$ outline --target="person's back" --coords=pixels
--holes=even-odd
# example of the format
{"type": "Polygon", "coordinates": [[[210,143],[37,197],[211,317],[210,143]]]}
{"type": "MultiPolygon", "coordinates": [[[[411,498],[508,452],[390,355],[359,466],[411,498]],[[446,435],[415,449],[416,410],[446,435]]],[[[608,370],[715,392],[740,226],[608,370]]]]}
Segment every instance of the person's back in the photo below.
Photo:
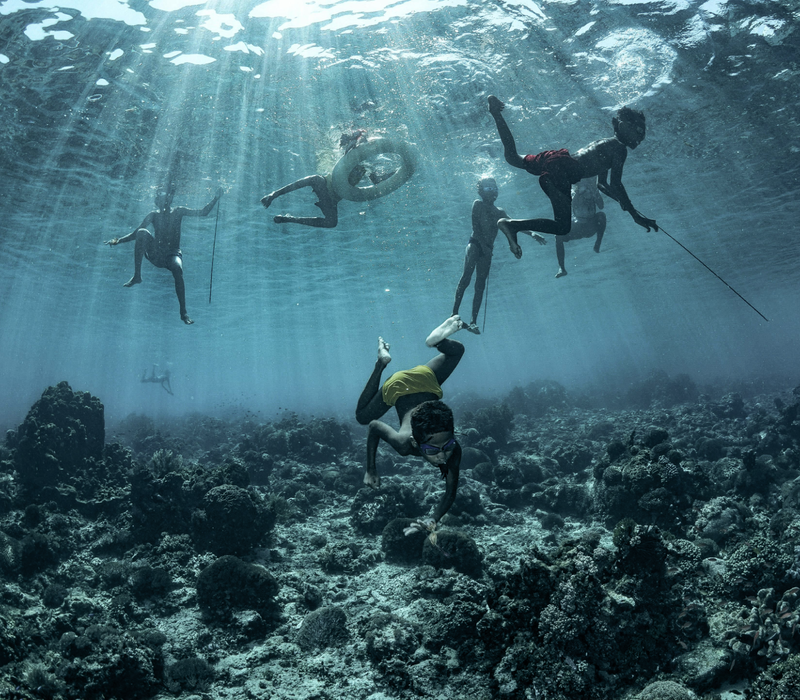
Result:
{"type": "Polygon", "coordinates": [[[556,278],[565,277],[567,273],[565,262],[565,242],[586,238],[596,237],[594,252],[599,253],[606,226],[606,217],[604,213],[597,211],[598,206],[601,210],[604,206],[603,199],[597,187],[597,177],[590,177],[582,180],[572,187],[572,225],[569,234],[556,237],[556,253],[559,266],[556,278]]]}
{"type": "Polygon", "coordinates": [[[596,177],[583,179],[573,187],[572,204],[572,211],[574,222],[588,221],[593,220],[599,204],[602,209],[603,203],[596,186],[596,177]]]}
{"type": "Polygon", "coordinates": [[[480,199],[476,199],[473,204],[472,215],[473,229],[471,241],[477,241],[479,245],[485,248],[489,251],[493,250],[494,243],[499,232],[497,225],[498,220],[507,216],[505,211],[495,206],[494,201],[488,201],[480,199]]]}
{"type": "Polygon", "coordinates": [[[584,179],[596,177],[610,170],[624,162],[627,157],[627,147],[616,137],[611,137],[593,142],[571,155],[580,165],[584,179]]]}

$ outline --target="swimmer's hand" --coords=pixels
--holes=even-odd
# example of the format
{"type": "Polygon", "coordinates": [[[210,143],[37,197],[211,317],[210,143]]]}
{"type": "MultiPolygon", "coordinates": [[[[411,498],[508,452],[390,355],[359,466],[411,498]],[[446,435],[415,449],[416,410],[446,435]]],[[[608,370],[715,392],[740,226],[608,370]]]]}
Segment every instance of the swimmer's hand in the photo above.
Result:
{"type": "Polygon", "coordinates": [[[275,194],[272,193],[265,195],[260,201],[262,205],[263,205],[265,209],[269,207],[274,199],[274,195],[275,194]]]}
{"type": "Polygon", "coordinates": [[[404,535],[407,536],[420,532],[427,532],[432,534],[435,533],[436,525],[437,525],[436,521],[431,518],[425,518],[412,522],[408,527],[404,528],[404,535]]]}
{"type": "Polygon", "coordinates": [[[533,233],[532,232],[531,237],[535,240],[541,245],[546,245],[547,241],[544,236],[538,233],[533,233]]]}
{"type": "Polygon", "coordinates": [[[114,238],[104,242],[106,243],[104,244],[111,246],[115,246],[119,244],[119,240],[118,238],[114,238]]]}
{"type": "Polygon", "coordinates": [[[634,221],[639,225],[645,228],[649,232],[651,228],[658,232],[659,228],[655,220],[649,219],[645,217],[640,213],[634,209],[630,212],[634,221]]]}

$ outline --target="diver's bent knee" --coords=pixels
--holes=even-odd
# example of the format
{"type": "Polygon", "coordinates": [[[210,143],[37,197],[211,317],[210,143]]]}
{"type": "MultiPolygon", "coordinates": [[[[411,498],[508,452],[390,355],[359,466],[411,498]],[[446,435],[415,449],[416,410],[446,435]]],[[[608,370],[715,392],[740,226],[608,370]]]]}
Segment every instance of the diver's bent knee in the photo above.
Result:
{"type": "Polygon", "coordinates": [[[453,356],[462,357],[465,351],[465,346],[460,342],[449,337],[450,347],[448,347],[448,355],[453,356]]]}
{"type": "Polygon", "coordinates": [[[366,425],[370,423],[370,419],[367,416],[365,411],[361,411],[357,410],[355,414],[356,421],[361,425],[366,425]]]}
{"type": "Polygon", "coordinates": [[[555,234],[561,236],[565,236],[569,234],[571,230],[571,221],[564,222],[556,221],[556,229],[555,234]]]}

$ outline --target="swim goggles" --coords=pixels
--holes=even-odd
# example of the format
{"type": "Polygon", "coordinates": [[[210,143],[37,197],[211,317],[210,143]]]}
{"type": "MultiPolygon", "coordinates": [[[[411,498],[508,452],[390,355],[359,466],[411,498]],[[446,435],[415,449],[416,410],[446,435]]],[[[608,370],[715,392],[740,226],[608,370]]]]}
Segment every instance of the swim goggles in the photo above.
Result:
{"type": "Polygon", "coordinates": [[[441,447],[439,447],[427,444],[420,444],[419,447],[423,455],[432,456],[443,452],[447,452],[453,450],[457,443],[456,438],[452,438],[441,447]]]}

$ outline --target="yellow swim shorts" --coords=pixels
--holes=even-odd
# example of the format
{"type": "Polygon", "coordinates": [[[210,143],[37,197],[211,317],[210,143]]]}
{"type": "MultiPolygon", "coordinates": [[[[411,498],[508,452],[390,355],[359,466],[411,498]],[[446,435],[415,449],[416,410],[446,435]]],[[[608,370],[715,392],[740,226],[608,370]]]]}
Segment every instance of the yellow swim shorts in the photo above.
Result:
{"type": "Polygon", "coordinates": [[[382,399],[388,405],[393,407],[401,396],[420,393],[431,393],[440,399],[444,395],[433,371],[427,365],[421,365],[408,370],[397,372],[387,379],[382,388],[382,399]]]}

